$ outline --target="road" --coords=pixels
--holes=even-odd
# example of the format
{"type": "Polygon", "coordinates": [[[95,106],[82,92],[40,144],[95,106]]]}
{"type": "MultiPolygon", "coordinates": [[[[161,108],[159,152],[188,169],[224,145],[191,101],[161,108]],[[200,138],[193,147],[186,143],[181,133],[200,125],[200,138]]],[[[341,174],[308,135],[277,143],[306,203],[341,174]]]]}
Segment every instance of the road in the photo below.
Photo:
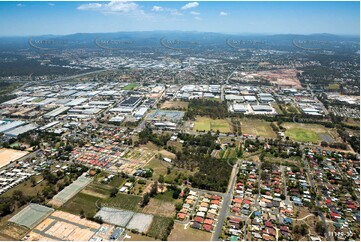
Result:
{"type": "Polygon", "coordinates": [[[226,220],[231,202],[232,201],[233,189],[235,185],[236,180],[238,171],[238,167],[239,161],[237,161],[237,162],[233,167],[227,191],[223,198],[222,208],[221,208],[217,223],[212,239],[214,241],[218,241],[221,233],[224,222],[226,220]]]}

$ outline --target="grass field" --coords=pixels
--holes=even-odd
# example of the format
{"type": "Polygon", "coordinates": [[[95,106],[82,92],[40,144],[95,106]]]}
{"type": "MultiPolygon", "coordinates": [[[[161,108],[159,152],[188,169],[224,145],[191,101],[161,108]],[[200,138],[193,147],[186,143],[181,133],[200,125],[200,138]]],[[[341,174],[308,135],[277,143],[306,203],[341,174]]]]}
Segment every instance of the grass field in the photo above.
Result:
{"type": "Polygon", "coordinates": [[[211,131],[209,130],[215,131],[219,130],[222,133],[227,133],[232,132],[229,124],[227,120],[223,119],[213,119],[206,117],[197,116],[195,124],[193,130],[204,131],[211,131]]]}
{"type": "Polygon", "coordinates": [[[161,106],[160,108],[163,109],[181,109],[179,110],[187,109],[189,104],[188,102],[178,101],[165,101],[161,106]]]}
{"type": "Polygon", "coordinates": [[[79,215],[82,209],[84,210],[86,218],[87,217],[93,216],[96,214],[97,210],[96,204],[99,199],[100,202],[100,198],[98,197],[82,193],[78,193],[78,194],[66,203],[60,208],[60,210],[71,213],[75,215],[79,215]]]}
{"type": "Polygon", "coordinates": [[[131,83],[127,85],[122,89],[125,90],[131,90],[135,89],[138,85],[135,83],[131,83]]]}
{"type": "MultiPolygon", "coordinates": [[[[30,179],[27,180],[10,189],[4,193],[0,195],[0,197],[8,197],[12,196],[13,192],[17,190],[20,191],[21,191],[25,194],[24,195],[32,196],[36,196],[39,191],[41,193],[44,188],[42,182],[41,182],[35,186],[33,188],[31,181],[30,183],[30,179]]],[[[43,179],[44,178],[40,175],[35,175],[37,176],[34,176],[37,182],[43,179]]]]}
{"type": "Polygon", "coordinates": [[[101,198],[106,198],[110,196],[111,191],[113,188],[112,186],[95,182],[93,182],[90,184],[84,189],[80,192],[82,193],[90,195],[101,198]]]}
{"type": "Polygon", "coordinates": [[[106,205],[113,208],[125,209],[127,210],[138,211],[140,210],[139,203],[141,202],[142,198],[143,197],[139,196],[127,194],[118,193],[115,197],[103,200],[104,204],[108,204],[106,205]]]}
{"type": "Polygon", "coordinates": [[[152,237],[156,239],[162,240],[166,240],[167,238],[167,230],[171,223],[173,223],[173,218],[170,218],[158,216],[154,216],[153,221],[150,228],[148,232],[148,236],[152,237]]]}
{"type": "Polygon", "coordinates": [[[245,118],[240,120],[242,134],[246,134],[255,136],[259,136],[269,138],[276,138],[277,136],[275,132],[272,129],[269,122],[263,120],[251,119],[247,119],[245,118]]]}
{"type": "Polygon", "coordinates": [[[356,127],[360,127],[360,120],[355,119],[351,118],[347,118],[343,123],[350,126],[356,127]]]}
{"type": "Polygon", "coordinates": [[[172,231],[168,238],[169,241],[210,241],[213,234],[200,230],[193,229],[188,227],[188,229],[184,229],[184,225],[182,224],[175,223],[172,231]]]}
{"type": "Polygon", "coordinates": [[[292,140],[300,142],[307,142],[318,143],[324,140],[325,138],[323,137],[329,137],[333,140],[335,138],[336,134],[329,129],[321,125],[315,124],[290,123],[283,123],[282,126],[286,128],[285,136],[286,135],[292,140]]]}

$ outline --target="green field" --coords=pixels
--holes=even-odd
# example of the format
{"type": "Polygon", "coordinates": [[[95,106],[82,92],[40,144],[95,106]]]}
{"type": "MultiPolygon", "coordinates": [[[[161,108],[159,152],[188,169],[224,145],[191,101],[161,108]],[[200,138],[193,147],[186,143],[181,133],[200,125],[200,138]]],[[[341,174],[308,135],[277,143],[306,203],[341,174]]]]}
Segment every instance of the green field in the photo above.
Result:
{"type": "Polygon", "coordinates": [[[328,136],[332,139],[334,139],[337,135],[332,130],[325,127],[321,125],[315,124],[290,123],[283,123],[282,126],[286,129],[285,136],[287,136],[292,140],[299,142],[307,142],[318,143],[322,141],[323,141],[322,135],[323,136],[328,136]]]}
{"type": "Polygon", "coordinates": [[[131,83],[127,85],[122,89],[125,90],[131,90],[135,89],[138,85],[135,83],[131,83]]]}
{"type": "Polygon", "coordinates": [[[158,216],[154,216],[153,221],[147,235],[154,238],[158,240],[166,240],[168,236],[168,227],[170,227],[173,222],[173,218],[170,218],[158,216]]]}
{"type": "Polygon", "coordinates": [[[263,137],[270,138],[276,138],[277,136],[276,134],[271,127],[269,122],[263,120],[242,118],[240,122],[242,134],[246,134],[250,135],[263,137]]]}
{"type": "Polygon", "coordinates": [[[223,119],[213,119],[206,117],[197,116],[195,124],[193,130],[204,131],[216,131],[218,130],[223,133],[227,133],[232,132],[229,124],[227,120],[223,119]]]}
{"type": "Polygon", "coordinates": [[[118,193],[115,197],[103,200],[104,204],[108,204],[106,205],[114,208],[125,209],[135,211],[139,211],[140,209],[139,204],[142,200],[142,198],[143,197],[134,195],[118,193]]]}
{"type": "Polygon", "coordinates": [[[76,196],[66,203],[60,208],[60,210],[71,213],[77,215],[79,215],[82,209],[85,213],[86,218],[87,217],[92,217],[96,214],[97,210],[97,208],[96,204],[98,200],[100,201],[101,199],[97,197],[86,194],[80,193],[79,192],[76,196]]]}

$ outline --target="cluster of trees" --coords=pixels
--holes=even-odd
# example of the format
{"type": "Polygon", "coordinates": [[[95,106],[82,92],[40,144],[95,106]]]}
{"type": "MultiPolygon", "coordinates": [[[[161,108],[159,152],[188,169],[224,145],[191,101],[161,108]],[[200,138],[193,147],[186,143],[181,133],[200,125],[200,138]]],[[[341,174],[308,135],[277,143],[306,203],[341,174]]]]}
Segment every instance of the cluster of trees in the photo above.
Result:
{"type": "Polygon", "coordinates": [[[164,134],[158,135],[153,133],[151,128],[149,127],[151,126],[146,126],[139,134],[139,144],[145,144],[149,142],[150,141],[159,146],[166,146],[166,145],[169,140],[171,136],[170,134],[164,134]]]}
{"type": "Polygon", "coordinates": [[[232,166],[228,164],[226,160],[221,160],[209,157],[200,158],[198,168],[199,166],[199,171],[192,176],[189,177],[189,180],[192,184],[192,186],[197,188],[221,192],[226,192],[228,184],[232,169],[232,166]]]}
{"type": "Polygon", "coordinates": [[[336,142],[332,143],[328,143],[324,141],[322,141],[321,144],[322,147],[327,147],[339,149],[347,150],[347,144],[345,143],[336,142]]]}
{"type": "Polygon", "coordinates": [[[144,194],[141,204],[141,207],[145,207],[149,202],[151,197],[153,197],[157,194],[158,188],[158,182],[156,182],[158,181],[154,182],[152,186],[150,191],[149,192],[144,194]]]}
{"type": "Polygon", "coordinates": [[[196,119],[194,118],[198,115],[203,116],[208,116],[214,119],[220,119],[224,118],[228,116],[228,112],[227,105],[225,102],[221,102],[212,100],[203,99],[201,100],[191,100],[189,103],[188,109],[185,115],[186,120],[187,119],[196,119]]]}

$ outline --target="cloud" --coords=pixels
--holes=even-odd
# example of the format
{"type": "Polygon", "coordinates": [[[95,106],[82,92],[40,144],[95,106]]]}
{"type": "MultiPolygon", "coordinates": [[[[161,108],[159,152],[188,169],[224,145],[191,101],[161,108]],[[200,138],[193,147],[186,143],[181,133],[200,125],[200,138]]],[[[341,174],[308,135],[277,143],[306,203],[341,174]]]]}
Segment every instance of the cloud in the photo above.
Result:
{"type": "Polygon", "coordinates": [[[197,7],[198,5],[199,7],[199,3],[197,2],[190,2],[192,3],[188,3],[182,7],[181,6],[181,10],[185,10],[197,7]]]}
{"type": "Polygon", "coordinates": [[[200,15],[200,13],[195,11],[191,11],[190,14],[195,15],[200,15]]]}
{"type": "Polygon", "coordinates": [[[55,6],[55,4],[53,3],[48,3],[49,6],[55,6]]]}
{"type": "Polygon", "coordinates": [[[203,19],[202,18],[198,16],[195,16],[194,19],[199,21],[203,19]]]}
{"type": "Polygon", "coordinates": [[[104,13],[109,13],[128,14],[133,14],[131,13],[138,14],[144,14],[144,11],[140,9],[139,5],[133,2],[119,1],[112,1],[108,3],[91,3],[83,4],[77,7],[78,10],[91,11],[96,11],[104,13]]]}
{"type": "Polygon", "coordinates": [[[226,12],[222,11],[218,14],[221,16],[227,16],[229,14],[226,12]]]}
{"type": "Polygon", "coordinates": [[[21,3],[16,4],[17,7],[25,7],[25,5],[21,3]]]}
{"type": "Polygon", "coordinates": [[[164,8],[160,6],[153,6],[152,11],[157,11],[155,12],[164,11],[164,8]]]}

